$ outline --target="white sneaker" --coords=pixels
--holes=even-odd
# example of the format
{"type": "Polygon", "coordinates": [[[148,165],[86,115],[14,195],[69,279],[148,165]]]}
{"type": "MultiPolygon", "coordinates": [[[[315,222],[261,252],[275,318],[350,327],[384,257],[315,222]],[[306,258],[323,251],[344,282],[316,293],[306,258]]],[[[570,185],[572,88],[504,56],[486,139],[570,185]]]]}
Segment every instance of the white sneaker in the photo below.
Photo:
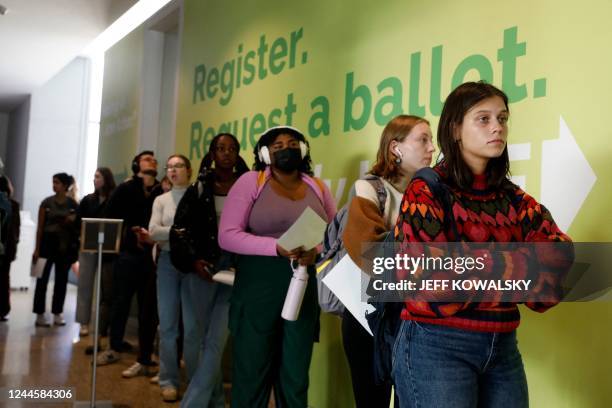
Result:
{"type": "Polygon", "coordinates": [[[131,366],[127,369],[122,372],[122,376],[125,378],[132,378],[138,376],[146,376],[150,374],[150,370],[149,367],[136,362],[131,366]]]}
{"type": "MultiPolygon", "coordinates": [[[[97,365],[100,366],[111,364],[117,362],[120,358],[119,354],[113,350],[111,349],[110,349],[98,354],[97,359],[97,365]]],[[[92,350],[93,352],[93,347],[92,350]]]]}
{"type": "Polygon", "coordinates": [[[80,325],[79,334],[82,337],[88,336],[89,332],[88,325],[80,325]]]}
{"type": "Polygon", "coordinates": [[[51,324],[47,319],[44,314],[37,314],[37,317],[35,322],[35,326],[42,327],[49,327],[52,325],[51,324]]]}
{"type": "Polygon", "coordinates": [[[66,325],[66,321],[64,319],[62,314],[55,314],[54,313],[53,324],[58,326],[62,326],[66,325]]]}

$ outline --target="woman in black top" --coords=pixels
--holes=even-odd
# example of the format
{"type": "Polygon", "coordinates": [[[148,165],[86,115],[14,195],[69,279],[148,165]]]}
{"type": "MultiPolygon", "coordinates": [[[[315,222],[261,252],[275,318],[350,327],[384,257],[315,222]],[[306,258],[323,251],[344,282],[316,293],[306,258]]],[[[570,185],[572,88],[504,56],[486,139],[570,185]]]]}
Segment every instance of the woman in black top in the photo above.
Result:
{"type": "Polygon", "coordinates": [[[39,257],[47,259],[42,276],[37,279],[33,307],[33,312],[37,314],[36,326],[51,326],[44,316],[47,285],[52,266],[55,265],[55,280],[52,304],[52,311],[55,325],[66,325],[62,315],[70,266],[77,260],[78,251],[77,202],[66,194],[75,181],[73,177],[65,173],[58,173],[53,176],[53,190],[55,194],[43,200],[40,206],[38,217],[38,222],[35,251],[33,255],[33,263],[37,262],[39,257]]]}
{"type": "MultiPolygon", "coordinates": [[[[76,313],[76,322],[80,323],[80,336],[86,336],[89,332],[89,325],[91,316],[93,291],[97,264],[97,253],[79,253],[79,274],[76,313]]],[[[108,198],[116,187],[112,172],[108,167],[101,167],[96,170],[94,178],[94,192],[85,196],[78,205],[78,217],[79,225],[82,218],[103,218],[108,198]]],[[[112,255],[107,254],[103,257],[101,283],[99,332],[101,336],[106,336],[110,320],[112,277],[112,255]]]]}

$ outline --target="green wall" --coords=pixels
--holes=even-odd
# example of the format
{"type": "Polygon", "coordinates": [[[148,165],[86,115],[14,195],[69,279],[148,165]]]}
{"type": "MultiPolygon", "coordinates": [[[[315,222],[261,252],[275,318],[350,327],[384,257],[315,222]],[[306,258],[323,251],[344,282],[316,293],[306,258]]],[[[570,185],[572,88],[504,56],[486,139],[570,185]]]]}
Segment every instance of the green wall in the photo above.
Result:
{"type": "MultiPolygon", "coordinates": [[[[330,181],[333,194],[343,201],[349,186],[358,175],[361,160],[373,160],[382,126],[393,116],[402,112],[425,116],[436,127],[443,100],[456,83],[484,78],[505,90],[511,98],[510,145],[520,145],[529,153],[512,161],[512,173],[522,179],[527,190],[546,204],[575,241],[612,241],[612,216],[606,207],[612,199],[612,148],[609,122],[612,58],[608,51],[612,38],[609,22],[612,3],[601,0],[586,3],[546,1],[485,2],[480,0],[419,2],[409,1],[294,2],[286,1],[185,0],[179,80],[176,150],[196,160],[201,157],[213,135],[221,131],[233,131],[242,142],[244,157],[252,163],[252,147],[259,133],[272,124],[291,124],[305,130],[311,144],[314,163],[322,166],[321,177],[330,181]],[[566,215],[565,209],[575,205],[577,213],[566,215]],[[561,155],[550,145],[559,142],[562,146],[561,155]]],[[[612,305],[608,301],[577,304],[563,304],[542,315],[524,309],[519,338],[529,382],[532,407],[612,407],[609,346],[612,342],[612,305]]],[[[315,348],[311,373],[310,404],[314,407],[350,407],[353,401],[339,333],[339,321],[333,316],[322,316],[322,340],[315,348]]],[[[106,55],[119,65],[107,65],[105,72],[104,104],[122,97],[133,112],[139,105],[132,91],[137,80],[139,50],[119,56],[120,48],[127,47],[125,39],[106,55]],[[107,73],[117,81],[107,83],[107,73]]],[[[101,141],[101,158],[127,163],[135,151],[134,127],[101,141]],[[113,158],[117,151],[130,151],[124,156],[113,158]]]]}

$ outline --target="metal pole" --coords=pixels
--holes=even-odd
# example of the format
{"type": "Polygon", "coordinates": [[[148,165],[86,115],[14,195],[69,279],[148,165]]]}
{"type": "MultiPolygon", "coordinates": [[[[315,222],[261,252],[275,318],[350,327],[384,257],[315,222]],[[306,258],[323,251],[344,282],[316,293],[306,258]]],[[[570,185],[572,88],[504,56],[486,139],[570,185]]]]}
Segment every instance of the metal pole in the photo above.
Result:
{"type": "Polygon", "coordinates": [[[104,240],[104,224],[101,223],[99,227],[98,238],[98,263],[96,279],[96,297],[94,341],[92,373],[91,396],[90,407],[95,408],[96,379],[97,357],[98,352],[99,330],[99,317],[100,297],[100,293],[102,266],[102,255],[104,240]]]}

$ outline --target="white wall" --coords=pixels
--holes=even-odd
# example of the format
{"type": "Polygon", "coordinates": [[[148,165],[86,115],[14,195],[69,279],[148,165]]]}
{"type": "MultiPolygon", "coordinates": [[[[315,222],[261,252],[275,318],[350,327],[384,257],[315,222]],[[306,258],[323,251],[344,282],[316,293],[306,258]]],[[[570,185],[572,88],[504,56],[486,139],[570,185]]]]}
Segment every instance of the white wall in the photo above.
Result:
{"type": "Polygon", "coordinates": [[[23,204],[25,174],[30,116],[31,100],[29,96],[20,106],[11,111],[9,119],[7,146],[7,150],[5,166],[6,173],[11,180],[14,187],[14,198],[23,204]]]}
{"type": "MultiPolygon", "coordinates": [[[[32,94],[31,103],[29,133],[28,137],[26,161],[23,202],[23,209],[36,215],[40,203],[44,198],[52,194],[52,175],[59,172],[65,172],[77,177],[81,174],[85,159],[85,138],[87,122],[87,114],[89,62],[82,58],[76,58],[47,83],[32,94]]],[[[92,181],[84,180],[76,180],[81,185],[92,181]]]]}

